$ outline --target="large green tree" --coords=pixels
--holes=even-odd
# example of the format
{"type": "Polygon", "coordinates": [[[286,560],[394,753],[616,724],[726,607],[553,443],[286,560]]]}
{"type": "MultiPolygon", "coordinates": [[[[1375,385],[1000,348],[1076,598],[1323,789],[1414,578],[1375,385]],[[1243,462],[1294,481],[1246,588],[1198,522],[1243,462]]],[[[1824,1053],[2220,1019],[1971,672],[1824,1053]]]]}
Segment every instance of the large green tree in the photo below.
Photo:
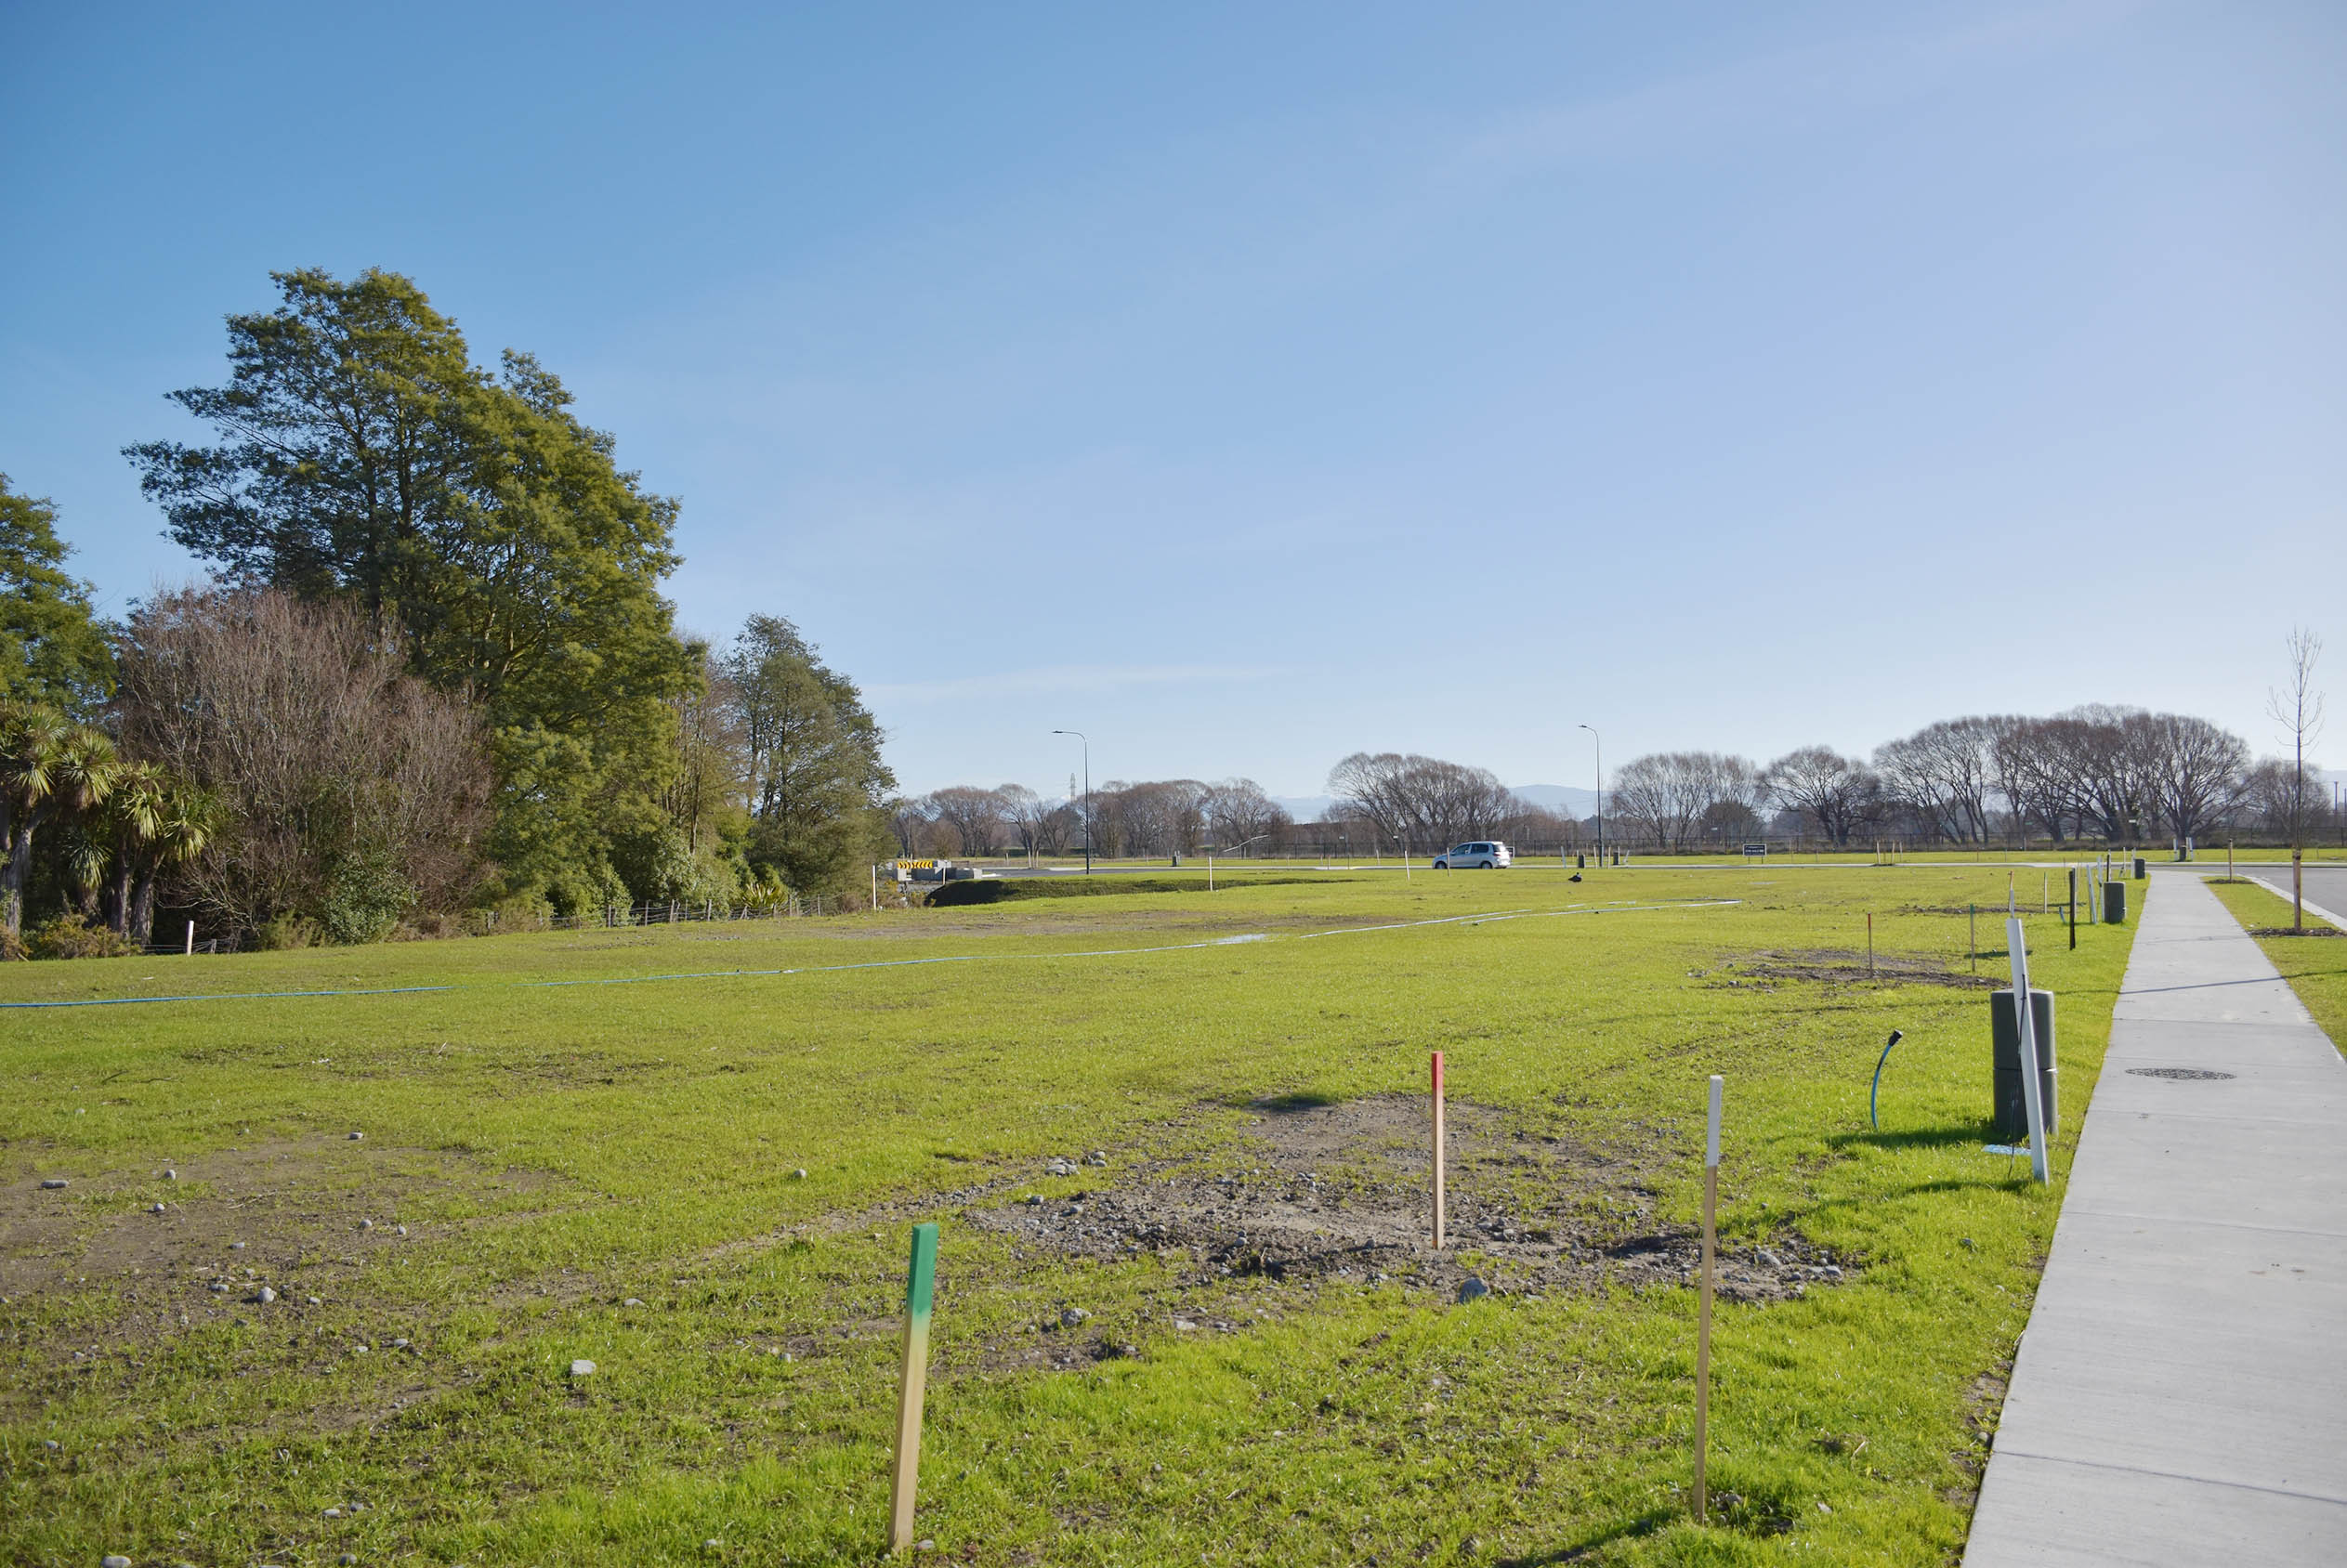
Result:
{"type": "Polygon", "coordinates": [[[70,549],[55,533],[55,512],[49,502],[17,493],[0,473],[0,699],[48,703],[70,714],[86,714],[111,692],[114,667],[105,630],[93,614],[89,586],[62,569],[70,549]]]}
{"type": "Polygon", "coordinates": [[[751,862],[773,866],[792,887],[804,891],[841,891],[861,876],[869,863],[885,853],[891,835],[884,803],[896,781],[881,759],[882,732],[851,680],[821,662],[817,651],[787,619],[753,615],[721,663],[745,759],[752,821],[751,862]]]}
{"type": "Polygon", "coordinates": [[[274,273],[282,301],[274,310],[230,317],[229,385],[172,392],[171,399],[218,432],[217,445],[150,442],[125,449],[177,542],[238,582],[353,603],[401,630],[419,674],[485,707],[502,793],[493,848],[510,884],[545,889],[565,904],[597,903],[619,892],[610,869],[614,840],[647,830],[675,763],[673,699],[699,679],[694,654],[677,638],[658,582],[678,561],[671,544],[677,507],[615,465],[612,438],[580,422],[560,382],[528,355],[507,352],[499,375],[474,366],[463,335],[410,279],[374,269],[345,282],[321,270],[274,273]]]}

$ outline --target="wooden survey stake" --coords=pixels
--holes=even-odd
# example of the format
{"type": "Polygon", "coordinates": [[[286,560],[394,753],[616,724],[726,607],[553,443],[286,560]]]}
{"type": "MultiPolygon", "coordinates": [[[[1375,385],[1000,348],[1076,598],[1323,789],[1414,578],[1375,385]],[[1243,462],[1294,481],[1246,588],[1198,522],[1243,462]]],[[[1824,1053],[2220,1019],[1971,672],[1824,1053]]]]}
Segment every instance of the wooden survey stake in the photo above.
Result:
{"type": "Polygon", "coordinates": [[[1444,1098],[1444,1059],[1441,1052],[1432,1052],[1431,1070],[1432,1147],[1432,1235],[1434,1249],[1440,1250],[1445,1247],[1445,1195],[1446,1139],[1444,1098]]]}
{"type": "Polygon", "coordinates": [[[914,1226],[911,1245],[897,1441],[888,1546],[891,1555],[905,1552],[912,1544],[927,1354],[938,1233],[934,1222],[914,1226]]]}
{"type": "Polygon", "coordinates": [[[1707,1464],[1709,1370],[1715,1251],[1717,1178],[1720,1155],[1724,1078],[1714,1074],[1710,1078],[1703,1189],[1703,1230],[1698,1309],[1698,1383],[1695,1425],[1694,1515],[1698,1523],[1707,1522],[1707,1464]]]}

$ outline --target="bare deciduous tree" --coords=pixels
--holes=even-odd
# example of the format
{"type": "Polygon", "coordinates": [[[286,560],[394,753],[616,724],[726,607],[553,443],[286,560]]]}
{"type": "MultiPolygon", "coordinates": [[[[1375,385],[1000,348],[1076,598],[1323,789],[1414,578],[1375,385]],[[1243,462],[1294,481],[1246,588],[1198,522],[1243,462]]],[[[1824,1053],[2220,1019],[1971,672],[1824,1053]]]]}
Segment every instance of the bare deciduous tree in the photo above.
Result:
{"type": "Polygon", "coordinates": [[[397,633],[374,628],[352,608],[303,605],[282,592],[189,588],[155,595],[132,619],[123,643],[118,714],[124,748],[217,795],[225,824],[180,874],[197,903],[235,926],[251,930],[282,914],[316,919],[345,938],[367,934],[408,907],[448,909],[469,895],[482,880],[492,785],[479,723],[460,698],[433,690],[409,675],[397,633]]]}
{"type": "Polygon", "coordinates": [[[2292,748],[2291,786],[2288,800],[2288,830],[2293,869],[2293,931],[2303,933],[2302,859],[2310,814],[2307,808],[2308,770],[2305,756],[2307,746],[2320,735],[2326,699],[2313,686],[2314,671],[2322,648],[2321,640],[2305,628],[2296,628],[2286,641],[2289,667],[2286,687],[2269,693],[2268,712],[2281,726],[2292,748]]]}
{"type": "Polygon", "coordinates": [[[1461,841],[1491,835],[1520,804],[1491,771],[1415,754],[1356,752],[1343,760],[1331,771],[1327,787],[1338,799],[1337,813],[1369,823],[1387,841],[1436,852],[1461,841]]]}
{"type": "Polygon", "coordinates": [[[1677,850],[1697,842],[1707,816],[1718,811],[1740,822],[1750,817],[1761,792],[1759,769],[1741,756],[1708,752],[1651,753],[1635,759],[1617,773],[1610,791],[1616,816],[1636,824],[1657,843],[1677,850]]]}
{"type": "Polygon", "coordinates": [[[1217,844],[1229,847],[1269,837],[1290,822],[1289,814],[1252,779],[1242,777],[1223,780],[1206,787],[1201,803],[1207,830],[1217,844]]]}
{"type": "Polygon", "coordinates": [[[1862,763],[1820,745],[1796,749],[1772,761],[1761,774],[1766,792],[1778,803],[1808,818],[1818,831],[1837,845],[1847,846],[1880,791],[1879,781],[1862,763]]]}
{"type": "Polygon", "coordinates": [[[1005,803],[998,791],[967,786],[956,786],[934,791],[925,798],[931,817],[952,830],[956,853],[964,856],[989,855],[1001,841],[1004,825],[1005,803]]]}

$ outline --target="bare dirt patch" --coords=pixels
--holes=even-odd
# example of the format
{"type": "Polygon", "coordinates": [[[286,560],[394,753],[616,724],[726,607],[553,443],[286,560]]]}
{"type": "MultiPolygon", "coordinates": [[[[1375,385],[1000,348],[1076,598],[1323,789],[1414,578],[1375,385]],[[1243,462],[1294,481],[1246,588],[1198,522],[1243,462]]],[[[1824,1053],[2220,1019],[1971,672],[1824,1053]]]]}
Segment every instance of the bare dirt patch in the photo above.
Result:
{"type": "Polygon", "coordinates": [[[0,1186],[0,1319],[43,1360],[61,1366],[75,1360],[93,1335],[128,1354],[201,1326],[245,1320],[299,1326],[320,1307],[335,1315],[360,1273],[453,1226],[507,1222],[512,1214],[493,1211],[471,1220],[426,1222],[416,1210],[445,1211],[450,1196],[495,1210],[500,1197],[524,1193],[534,1206],[553,1179],[532,1171],[491,1169],[460,1152],[380,1146],[329,1132],[313,1139],[277,1141],[72,1178],[63,1189],[46,1189],[32,1176],[0,1186]]]}
{"type": "Polygon", "coordinates": [[[1711,986],[1728,988],[1750,986],[1766,987],[1787,981],[1816,983],[1830,986],[1922,984],[1962,989],[1993,990],[2006,983],[1992,974],[1975,974],[1942,960],[1908,955],[1878,955],[1870,968],[1863,951],[1838,949],[1802,949],[1761,952],[1725,960],[1707,970],[1690,971],[1690,978],[1707,980],[1711,986]]]}
{"type": "MultiPolygon", "coordinates": [[[[1658,1223],[1644,1154],[1606,1152],[1508,1127],[1503,1112],[1462,1103],[1450,1106],[1448,1247],[1432,1248],[1426,1109],[1415,1097],[1384,1096],[1331,1104],[1265,1101],[1240,1146],[1211,1160],[1149,1160],[1121,1169],[1096,1189],[965,1210],[965,1218],[1024,1248],[1105,1261],[1153,1255],[1196,1284],[1252,1275],[1284,1282],[1404,1280],[1454,1291],[1473,1274],[1499,1292],[1691,1285],[1700,1258],[1695,1233],[1658,1223]]],[[[1793,1235],[1722,1254],[1718,1287],[1728,1300],[1771,1301],[1848,1277],[1850,1266],[1793,1235]]]]}

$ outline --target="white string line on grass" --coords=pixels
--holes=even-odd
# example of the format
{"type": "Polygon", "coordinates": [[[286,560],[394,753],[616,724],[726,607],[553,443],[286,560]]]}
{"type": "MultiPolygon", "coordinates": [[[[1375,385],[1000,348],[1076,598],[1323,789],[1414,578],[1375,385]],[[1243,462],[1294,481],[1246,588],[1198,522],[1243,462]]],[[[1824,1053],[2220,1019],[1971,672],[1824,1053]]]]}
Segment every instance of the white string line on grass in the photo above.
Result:
{"type": "MultiPolygon", "coordinates": [[[[960,954],[828,965],[559,979],[274,992],[242,992],[0,1002],[0,1009],[41,1010],[222,1000],[286,1000],[446,993],[466,990],[504,988],[554,988],[723,979],[797,976],[893,968],[998,960],[1047,960],[1161,954],[1283,940],[1268,934],[1246,934],[1181,944],[1066,952],[960,954]]],[[[1702,908],[1741,904],[1742,899],[1671,901],[1544,910],[1522,909],[1304,934],[1294,940],[1462,923],[1492,923],[1515,919],[1677,908],[1702,908]]]]}

